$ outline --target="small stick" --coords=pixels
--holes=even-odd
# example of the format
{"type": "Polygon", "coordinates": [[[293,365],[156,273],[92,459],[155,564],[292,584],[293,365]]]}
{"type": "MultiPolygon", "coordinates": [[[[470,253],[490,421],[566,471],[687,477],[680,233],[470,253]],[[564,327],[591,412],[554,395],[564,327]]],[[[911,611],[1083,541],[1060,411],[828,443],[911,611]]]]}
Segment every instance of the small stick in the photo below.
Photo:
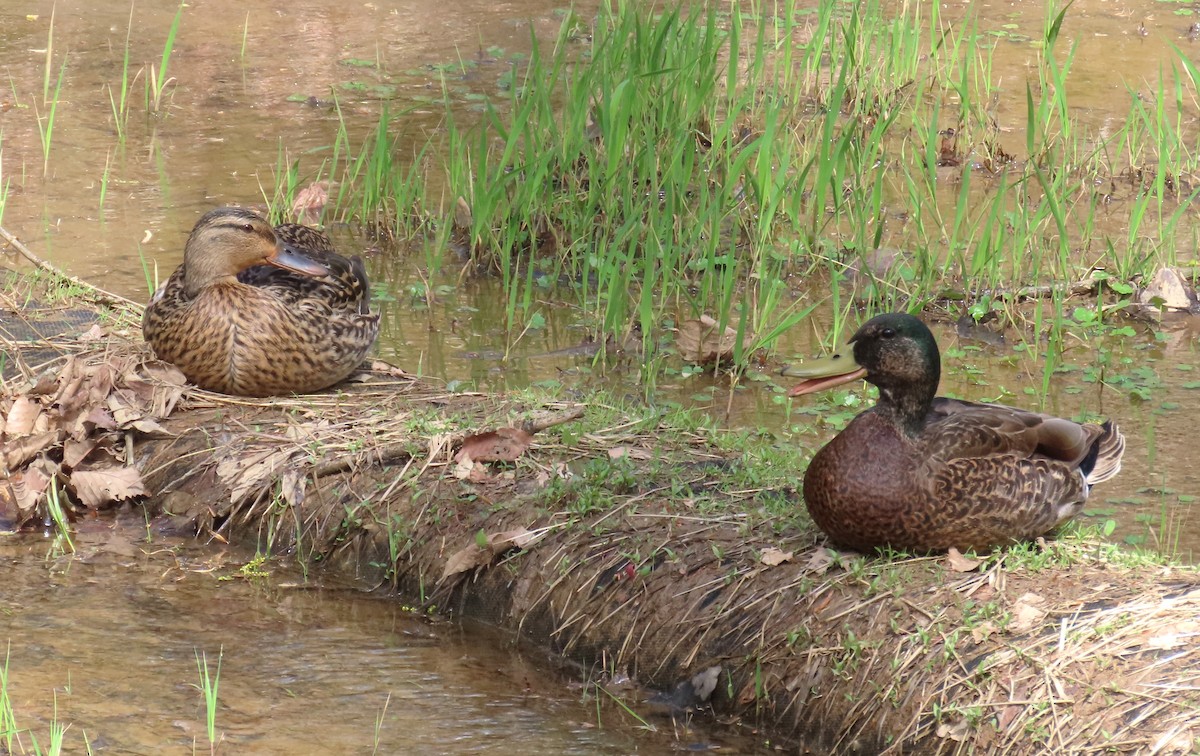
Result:
{"type": "Polygon", "coordinates": [[[91,292],[98,299],[110,305],[134,307],[139,311],[143,308],[141,304],[102,289],[85,281],[65,273],[35,254],[15,236],[0,225],[0,236],[13,248],[36,267],[51,273],[91,292]]]}

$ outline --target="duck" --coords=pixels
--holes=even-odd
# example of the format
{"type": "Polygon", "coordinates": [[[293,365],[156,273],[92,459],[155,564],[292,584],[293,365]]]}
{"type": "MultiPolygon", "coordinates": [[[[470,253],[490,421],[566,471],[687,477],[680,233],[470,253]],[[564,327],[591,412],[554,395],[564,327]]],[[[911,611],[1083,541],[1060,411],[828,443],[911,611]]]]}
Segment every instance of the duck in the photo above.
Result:
{"type": "Polygon", "coordinates": [[[370,284],[361,258],[341,256],[324,232],[291,223],[273,227],[264,217],[248,209],[224,207],[207,211],[194,226],[185,245],[183,262],[154,294],[143,311],[143,337],[157,357],[178,367],[189,381],[206,390],[237,396],[260,397],[317,392],[341,382],[361,365],[378,336],[380,315],[370,310],[370,284]]]}
{"type": "Polygon", "coordinates": [[[1114,422],[1083,423],[999,404],[974,402],[936,396],[941,371],[940,354],[934,335],[920,319],[907,313],[886,313],[865,321],[844,347],[828,357],[785,369],[782,374],[805,379],[787,391],[794,398],[864,378],[879,389],[878,401],[855,418],[814,455],[804,474],[803,497],[811,518],[834,545],[862,552],[890,549],[910,552],[985,551],[1046,535],[1081,512],[1092,486],[1113,478],[1120,470],[1126,441],[1114,422]]]}

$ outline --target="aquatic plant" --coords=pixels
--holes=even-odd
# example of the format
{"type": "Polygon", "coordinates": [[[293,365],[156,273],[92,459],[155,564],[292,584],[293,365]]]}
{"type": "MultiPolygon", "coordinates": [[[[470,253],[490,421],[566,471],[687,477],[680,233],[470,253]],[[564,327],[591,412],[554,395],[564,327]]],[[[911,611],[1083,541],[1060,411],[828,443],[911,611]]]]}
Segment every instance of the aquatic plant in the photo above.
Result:
{"type": "MultiPolygon", "coordinates": [[[[1075,46],[1062,49],[1067,5],[1047,6],[1027,87],[1001,91],[992,67],[993,36],[971,15],[948,22],[938,7],[913,2],[892,11],[873,1],[851,6],[828,1],[804,10],[790,2],[724,11],[688,9],[650,15],[628,3],[606,4],[583,35],[581,18],[568,13],[553,41],[532,40],[529,58],[514,59],[477,120],[445,78],[472,63],[461,59],[443,68],[444,131],[424,141],[411,157],[399,153],[401,121],[387,105],[371,133],[355,145],[335,97],[339,129],[315,174],[337,182],[329,212],[345,220],[357,219],[382,236],[423,236],[424,261],[434,272],[451,261],[447,246],[503,282],[509,347],[522,336],[547,294],[576,302],[604,335],[641,338],[648,380],[663,361],[662,324],[709,313],[738,334],[734,364],[773,344],[814,302],[796,299],[789,280],[807,278],[809,293],[827,288],[833,310],[917,309],[932,303],[973,318],[1029,318],[1014,303],[1034,283],[1061,288],[1089,276],[1099,260],[1106,268],[1100,288],[1111,291],[1175,256],[1181,224],[1194,198],[1181,179],[1199,166],[1181,113],[1187,97],[1195,97],[1194,66],[1181,55],[1148,97],[1130,93],[1128,118],[1104,135],[1080,123],[1068,100],[1075,46]],[[1129,199],[1115,203],[1105,182],[1130,186],[1129,199]],[[1016,95],[1008,122],[1001,121],[996,102],[1016,95]],[[896,260],[864,275],[883,250],[896,260]]],[[[277,175],[293,186],[314,169],[296,163],[277,175]]]]}
{"type": "Polygon", "coordinates": [[[169,66],[180,24],[185,4],[181,2],[170,26],[163,47],[158,67],[147,66],[147,77],[145,81],[145,105],[147,113],[152,115],[160,113],[165,103],[165,95],[167,87],[175,81],[173,77],[168,76],[169,66]]]}

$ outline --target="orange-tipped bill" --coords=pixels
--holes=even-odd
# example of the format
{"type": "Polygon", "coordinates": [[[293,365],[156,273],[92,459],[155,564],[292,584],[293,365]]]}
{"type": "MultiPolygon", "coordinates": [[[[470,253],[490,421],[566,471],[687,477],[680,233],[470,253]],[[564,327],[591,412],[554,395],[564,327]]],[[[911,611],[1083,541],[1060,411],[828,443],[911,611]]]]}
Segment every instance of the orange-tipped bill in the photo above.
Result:
{"type": "Polygon", "coordinates": [[[329,274],[330,270],[324,265],[300,253],[280,241],[276,246],[275,252],[264,260],[269,264],[298,273],[311,276],[324,276],[329,274]]]}
{"type": "Polygon", "coordinates": [[[863,378],[867,371],[854,361],[852,346],[847,345],[833,355],[821,359],[808,361],[798,366],[789,366],[780,373],[784,376],[806,378],[802,382],[795,385],[788,392],[789,397],[805,395],[863,378]]]}

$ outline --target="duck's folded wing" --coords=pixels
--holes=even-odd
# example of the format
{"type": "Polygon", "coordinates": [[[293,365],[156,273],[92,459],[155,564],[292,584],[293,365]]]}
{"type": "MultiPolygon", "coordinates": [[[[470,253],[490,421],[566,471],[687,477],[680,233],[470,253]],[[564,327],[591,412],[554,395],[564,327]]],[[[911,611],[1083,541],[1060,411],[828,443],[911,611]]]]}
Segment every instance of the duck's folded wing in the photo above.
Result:
{"type": "Polygon", "coordinates": [[[1041,458],[1062,462],[1076,468],[1095,454],[1096,439],[1107,432],[1103,426],[1077,423],[1053,416],[996,404],[977,403],[940,397],[934,400],[921,441],[928,459],[945,461],[1001,455],[1015,455],[1021,458],[1041,458]]]}

